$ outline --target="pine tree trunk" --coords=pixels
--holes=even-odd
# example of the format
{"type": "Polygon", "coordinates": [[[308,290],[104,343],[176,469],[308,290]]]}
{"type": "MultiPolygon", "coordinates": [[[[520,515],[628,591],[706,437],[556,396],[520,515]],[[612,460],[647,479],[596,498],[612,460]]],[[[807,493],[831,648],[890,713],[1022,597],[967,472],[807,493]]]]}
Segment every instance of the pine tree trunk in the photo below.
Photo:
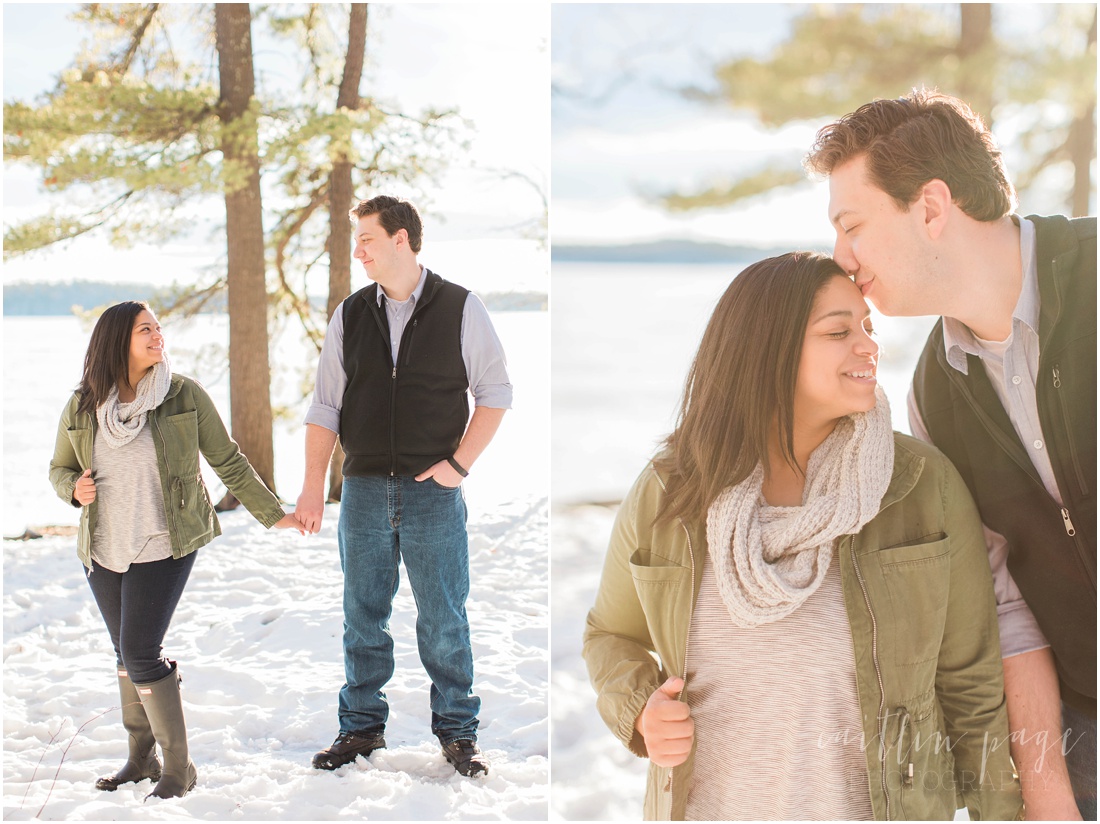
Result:
{"type": "MultiPolygon", "coordinates": [[[[1067,148],[1074,167],[1074,182],[1069,204],[1072,217],[1090,215],[1089,201],[1092,189],[1091,168],[1095,156],[1096,140],[1096,99],[1094,91],[1090,101],[1083,112],[1079,113],[1071,125],[1067,142],[1067,148]]],[[[1097,34],[1097,16],[1094,8],[1094,17],[1087,35],[1086,52],[1095,49],[1097,34]]]]}
{"type": "Polygon", "coordinates": [[[992,112],[994,97],[993,79],[995,71],[992,26],[992,5],[987,3],[960,3],[960,33],[957,51],[965,69],[960,81],[958,94],[980,116],[990,130],[993,126],[992,112]]]}
{"type": "MultiPolygon", "coordinates": [[[[215,29],[220,81],[220,114],[223,129],[222,148],[228,178],[225,197],[227,222],[230,395],[232,435],[263,481],[275,491],[269,355],[268,315],[257,132],[254,116],[248,111],[254,95],[250,5],[215,3],[215,29]]],[[[223,503],[234,504],[229,493],[223,503]]]]}
{"type": "MultiPolygon", "coordinates": [[[[352,164],[345,154],[334,162],[330,180],[330,229],[328,244],[330,267],[327,311],[330,318],[342,300],[351,293],[351,250],[352,228],[347,212],[355,204],[352,177],[352,164]]],[[[348,47],[344,72],[338,95],[337,107],[356,111],[360,104],[359,86],[365,58],[368,11],[368,4],[351,4],[348,47]]],[[[341,496],[343,452],[338,441],[330,467],[328,501],[339,501],[341,496]]]]}

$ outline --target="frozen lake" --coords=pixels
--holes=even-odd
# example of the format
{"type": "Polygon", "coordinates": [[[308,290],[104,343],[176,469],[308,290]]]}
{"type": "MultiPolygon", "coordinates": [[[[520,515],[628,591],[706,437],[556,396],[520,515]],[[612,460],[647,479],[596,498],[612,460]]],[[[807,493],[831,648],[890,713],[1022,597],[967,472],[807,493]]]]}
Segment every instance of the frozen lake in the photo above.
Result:
{"type": "MultiPolygon", "coordinates": [[[[5,391],[3,405],[4,452],[2,534],[19,535],[28,525],[77,524],[78,512],[58,499],[47,479],[58,418],[65,403],[80,379],[84,356],[91,330],[74,317],[7,317],[3,321],[5,391]]],[[[491,445],[465,484],[471,508],[490,505],[497,500],[507,500],[520,477],[519,487],[543,498],[549,494],[549,455],[546,438],[549,424],[548,350],[549,321],[547,312],[492,312],[492,319],[506,351],[515,394],[513,411],[506,415],[497,439],[516,443],[516,449],[491,445]]],[[[300,492],[304,465],[304,432],[301,422],[310,399],[301,397],[302,381],[311,383],[316,361],[313,347],[287,327],[272,349],[272,404],[283,409],[274,426],[275,480],[279,495],[293,504],[300,492]]],[[[188,320],[164,319],[164,327],[173,369],[196,378],[208,389],[228,428],[229,424],[229,380],[225,355],[228,343],[228,317],[206,314],[188,320]]],[[[224,487],[203,462],[204,476],[215,502],[224,487]]]]}

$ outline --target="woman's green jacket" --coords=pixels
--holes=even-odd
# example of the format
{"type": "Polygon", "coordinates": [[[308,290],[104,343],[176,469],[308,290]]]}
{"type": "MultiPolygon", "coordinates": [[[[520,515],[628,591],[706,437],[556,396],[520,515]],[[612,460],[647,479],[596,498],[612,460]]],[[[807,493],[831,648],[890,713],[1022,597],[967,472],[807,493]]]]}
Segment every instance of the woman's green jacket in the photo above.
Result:
{"type": "MultiPolygon", "coordinates": [[[[843,595],[852,635],[870,797],[876,820],[949,820],[964,803],[972,819],[1018,819],[1022,798],[1009,756],[1009,737],[994,595],[981,524],[974,504],[955,468],[934,447],[895,432],[895,466],[879,514],[857,534],[837,540],[843,595]]],[[[705,525],[678,520],[654,522],[665,488],[652,463],[642,473],[619,509],[594,609],[588,615],[583,651],[603,719],[632,753],[646,757],[645,743],[633,726],[650,695],[671,675],[685,678],[684,702],[692,703],[692,677],[686,671],[688,632],[707,550],[705,525]]],[[[647,819],[683,819],[695,751],[681,767],[663,768],[650,763],[644,811],[647,819]]]]}
{"type": "MultiPolygon", "coordinates": [[[[197,550],[222,533],[200,471],[199,462],[200,452],[230,491],[266,529],[286,515],[277,498],[264,484],[228,433],[212,401],[201,385],[191,378],[173,374],[168,392],[163,402],[149,414],[146,425],[150,427],[156,451],[172,554],[177,559],[197,550]]],[[[77,412],[79,393],[74,393],[61,416],[50,466],[50,480],[60,499],[77,506],[72,494],[77,480],[92,465],[93,445],[98,424],[93,414],[77,412]]],[[[97,501],[81,509],[77,548],[79,558],[86,567],[91,568],[91,546],[97,518],[97,501]]]]}

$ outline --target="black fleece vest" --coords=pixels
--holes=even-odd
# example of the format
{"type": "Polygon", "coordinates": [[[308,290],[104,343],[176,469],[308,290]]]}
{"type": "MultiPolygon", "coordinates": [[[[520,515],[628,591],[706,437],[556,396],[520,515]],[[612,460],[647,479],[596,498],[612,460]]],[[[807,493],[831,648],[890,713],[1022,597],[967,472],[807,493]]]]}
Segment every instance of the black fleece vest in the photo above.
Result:
{"type": "Polygon", "coordinates": [[[470,417],[467,393],[469,383],[461,351],[461,322],[468,291],[428,271],[424,288],[402,335],[396,365],[392,359],[387,312],[377,301],[378,284],[372,284],[347,298],[344,304],[344,367],[347,378],[340,418],[340,436],[345,455],[343,473],[350,476],[415,475],[455,453],[470,417]]]}
{"type": "Polygon", "coordinates": [[[984,523],[1006,537],[1009,545],[1008,568],[1053,649],[1064,701],[1095,717],[1096,701],[1096,345],[1096,219],[1027,218],[1035,222],[1040,303],[1040,350],[1036,394],[1040,423],[1064,507],[1060,506],[1046,491],[977,357],[969,356],[967,376],[947,365],[941,321],[934,327],[913,376],[915,397],[924,423],[935,445],[955,463],[976,501],[984,523]]]}

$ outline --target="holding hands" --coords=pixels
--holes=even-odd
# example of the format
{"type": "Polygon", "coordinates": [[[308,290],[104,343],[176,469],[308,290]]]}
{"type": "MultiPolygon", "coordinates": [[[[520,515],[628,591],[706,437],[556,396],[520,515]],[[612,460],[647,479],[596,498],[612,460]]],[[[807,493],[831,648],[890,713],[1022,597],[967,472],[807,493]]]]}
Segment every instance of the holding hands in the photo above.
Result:
{"type": "Polygon", "coordinates": [[[320,530],[324,513],[324,497],[322,491],[318,490],[303,489],[297,501],[297,506],[295,514],[305,531],[311,534],[315,534],[320,530]]]}
{"type": "Polygon", "coordinates": [[[666,680],[650,697],[635,722],[635,728],[643,737],[650,760],[661,767],[675,767],[685,762],[691,750],[694,736],[694,723],[690,716],[690,708],[686,703],[677,699],[684,685],[683,679],[673,676],[666,680]]]}
{"type": "MultiPolygon", "coordinates": [[[[73,493],[73,499],[82,506],[87,506],[96,500],[96,488],[91,469],[87,469],[77,480],[73,493]]],[[[288,528],[297,530],[304,536],[308,529],[299,521],[294,512],[286,513],[273,527],[281,529],[288,528]]]]}
{"type": "Polygon", "coordinates": [[[306,528],[298,519],[295,512],[290,512],[286,514],[277,522],[273,526],[278,529],[297,529],[302,536],[306,534],[306,528]]]}

